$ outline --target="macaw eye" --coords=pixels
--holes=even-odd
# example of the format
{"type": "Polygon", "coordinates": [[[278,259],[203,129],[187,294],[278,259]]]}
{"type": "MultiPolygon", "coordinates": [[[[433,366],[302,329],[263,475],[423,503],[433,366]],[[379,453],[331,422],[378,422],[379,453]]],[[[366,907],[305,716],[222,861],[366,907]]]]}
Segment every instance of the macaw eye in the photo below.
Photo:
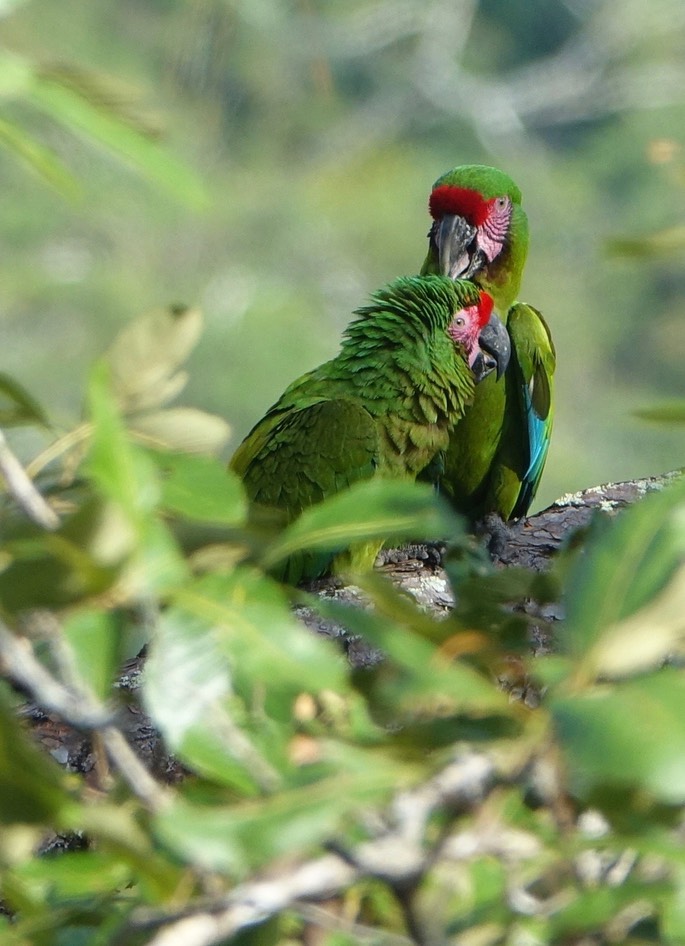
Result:
{"type": "Polygon", "coordinates": [[[465,320],[463,317],[459,317],[455,319],[455,325],[459,327],[463,327],[465,324],[465,320]]]}
{"type": "Polygon", "coordinates": [[[506,208],[507,204],[507,198],[503,196],[496,198],[495,202],[497,209],[502,210],[506,208]]]}

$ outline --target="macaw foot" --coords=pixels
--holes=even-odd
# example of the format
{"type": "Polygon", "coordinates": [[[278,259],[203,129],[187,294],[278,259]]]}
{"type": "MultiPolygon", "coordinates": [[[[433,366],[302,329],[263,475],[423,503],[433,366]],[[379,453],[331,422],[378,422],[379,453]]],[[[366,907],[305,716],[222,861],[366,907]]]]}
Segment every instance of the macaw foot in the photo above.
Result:
{"type": "Polygon", "coordinates": [[[487,514],[475,524],[475,533],[482,541],[494,562],[502,561],[505,551],[511,539],[511,529],[498,513],[493,512],[487,514]]]}
{"type": "Polygon", "coordinates": [[[384,548],[380,550],[375,563],[375,567],[386,567],[390,570],[402,570],[422,568],[438,568],[442,566],[443,555],[447,544],[440,542],[434,543],[414,543],[396,548],[384,548]]]}

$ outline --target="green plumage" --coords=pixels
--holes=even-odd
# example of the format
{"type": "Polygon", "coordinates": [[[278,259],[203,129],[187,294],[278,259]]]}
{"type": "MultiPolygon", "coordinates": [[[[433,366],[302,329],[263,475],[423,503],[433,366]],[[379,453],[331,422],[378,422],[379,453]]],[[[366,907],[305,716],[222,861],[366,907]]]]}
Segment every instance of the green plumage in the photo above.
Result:
{"type": "MultiPolygon", "coordinates": [[[[474,191],[487,201],[504,196],[511,200],[511,215],[501,251],[490,261],[485,260],[470,277],[493,297],[496,309],[509,331],[512,350],[509,366],[503,378],[488,377],[478,386],[472,407],[450,438],[440,479],[441,490],[459,511],[476,520],[494,511],[507,520],[525,515],[536,492],[548,451],[553,419],[553,380],[556,358],[550,332],[541,314],[531,306],[516,302],[528,249],[528,221],[522,207],[520,190],[506,174],[494,168],[473,165],[454,168],[437,180],[432,189],[447,186],[474,191]]],[[[432,273],[441,271],[436,248],[432,240],[421,273],[432,273]]]]}
{"type": "MultiPolygon", "coordinates": [[[[376,476],[413,479],[448,444],[449,434],[472,400],[475,383],[463,352],[447,333],[456,311],[479,304],[480,293],[472,283],[429,276],[400,278],[375,294],[346,330],[339,355],[293,382],[241,443],[231,461],[231,466],[242,478],[251,501],[284,511],[289,521],[300,512],[360,480],[376,476]]],[[[319,559],[290,561],[284,577],[291,581],[313,577],[329,568],[332,561],[319,559]]],[[[355,567],[372,565],[379,546],[364,549],[354,560],[355,567]]]]}

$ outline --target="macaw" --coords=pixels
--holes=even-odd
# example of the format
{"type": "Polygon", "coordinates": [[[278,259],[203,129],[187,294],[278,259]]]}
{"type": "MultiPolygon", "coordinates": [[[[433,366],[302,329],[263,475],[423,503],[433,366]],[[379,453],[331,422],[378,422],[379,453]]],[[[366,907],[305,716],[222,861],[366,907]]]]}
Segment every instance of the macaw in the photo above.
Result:
{"type": "MultiPolygon", "coordinates": [[[[229,465],[243,480],[249,499],[262,506],[280,508],[288,522],[304,510],[358,481],[376,476],[413,480],[437,454],[446,449],[451,432],[473,399],[475,384],[492,371],[504,371],[508,357],[508,336],[500,320],[492,312],[492,298],[470,282],[432,275],[399,278],[373,295],[370,304],[356,310],[357,319],[349,323],[339,355],[293,382],[239,445],[229,465]],[[482,346],[478,337],[487,325],[488,343],[482,346]]],[[[331,569],[371,567],[381,542],[351,550],[347,557],[300,556],[289,562],[279,576],[291,582],[320,576],[331,569]]]]}
{"type": "MultiPolygon", "coordinates": [[[[495,308],[506,324],[511,342],[511,358],[503,380],[491,376],[478,387],[473,404],[452,435],[442,461],[439,485],[442,493],[449,497],[455,507],[474,521],[494,512],[506,521],[526,515],[537,489],[548,452],[553,420],[553,379],[556,357],[550,331],[540,311],[516,300],[528,249],[528,221],[521,204],[521,192],[509,176],[494,168],[478,165],[459,166],[441,176],[434,184],[428,201],[433,222],[429,232],[429,250],[420,273],[472,280],[493,298],[495,308]]],[[[426,475],[435,476],[435,464],[426,475]]]]}

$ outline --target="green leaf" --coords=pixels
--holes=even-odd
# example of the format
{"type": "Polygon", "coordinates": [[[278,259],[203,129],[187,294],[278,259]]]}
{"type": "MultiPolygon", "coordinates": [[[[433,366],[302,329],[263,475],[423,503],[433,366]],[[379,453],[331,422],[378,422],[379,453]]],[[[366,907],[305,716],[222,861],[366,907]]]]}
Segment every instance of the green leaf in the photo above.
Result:
{"type": "Polygon", "coordinates": [[[0,689],[0,823],[6,826],[18,821],[29,824],[44,823],[54,823],[63,805],[70,801],[65,791],[65,777],[59,768],[45,752],[40,752],[26,737],[20,729],[19,724],[8,704],[5,692],[0,689]]]}
{"type": "Polygon", "coordinates": [[[110,368],[112,389],[123,412],[130,413],[158,408],[177,395],[187,382],[187,374],[180,370],[199,340],[204,325],[200,310],[178,305],[150,311],[134,319],[120,331],[106,353],[105,359],[110,368]]]}
{"type": "Polygon", "coordinates": [[[0,121],[0,144],[7,150],[11,152],[65,197],[72,199],[78,195],[80,188],[77,180],[62,163],[54,153],[37,141],[22,128],[11,122],[4,116],[0,121]]]}
{"type": "Polygon", "coordinates": [[[57,857],[34,858],[16,867],[11,871],[9,882],[14,889],[21,885],[22,899],[46,906],[77,899],[115,893],[131,883],[131,871],[129,866],[117,856],[110,853],[91,851],[68,851],[57,857]]]}
{"type": "Polygon", "coordinates": [[[47,416],[40,405],[26,389],[10,376],[4,373],[0,373],[0,393],[8,403],[4,405],[0,400],[0,426],[5,427],[33,424],[45,427],[50,427],[47,416]]]}
{"type": "Polygon", "coordinates": [[[88,471],[103,494],[120,505],[132,522],[139,523],[142,515],[154,508],[159,498],[159,482],[153,462],[143,451],[133,446],[130,442],[112,394],[107,363],[100,361],[93,370],[89,389],[89,406],[94,428],[92,443],[87,465],[88,471]]]}
{"type": "Polygon", "coordinates": [[[245,733],[239,730],[233,718],[231,699],[233,693],[231,667],[214,627],[175,608],[169,608],[159,616],[145,669],[143,692],[144,703],[149,714],[160,730],[169,749],[194,771],[249,795],[258,793],[268,768],[245,733]]]}
{"type": "Polygon", "coordinates": [[[157,449],[198,454],[216,454],[226,443],[230,435],[230,427],[223,418],[194,408],[180,407],[134,415],[128,421],[128,428],[136,439],[157,449]]]}
{"type": "Polygon", "coordinates": [[[32,63],[27,59],[3,47],[0,51],[0,97],[5,99],[20,98],[26,95],[32,84],[34,71],[32,63]]]}
{"type": "Polygon", "coordinates": [[[685,566],[681,566],[666,587],[646,605],[630,616],[606,628],[587,656],[586,662],[592,665],[596,674],[604,678],[623,676],[657,666],[685,642],[685,566]]]}
{"type": "Polygon", "coordinates": [[[381,802],[392,788],[397,776],[386,755],[375,759],[369,754],[364,757],[366,764],[349,770],[342,767],[330,777],[279,793],[270,798],[245,801],[231,806],[219,805],[198,806],[179,797],[170,808],[154,818],[155,830],[160,839],[193,865],[240,875],[275,858],[322,847],[342,824],[371,803],[381,802]]]}
{"type": "Polygon", "coordinates": [[[110,688],[118,666],[119,646],[119,630],[115,616],[107,611],[88,608],[72,612],[66,616],[62,624],[62,631],[73,653],[75,669],[83,685],[87,686],[100,701],[106,701],[110,695],[110,688]]]}
{"type": "Polygon", "coordinates": [[[161,505],[166,509],[193,520],[228,525],[242,525],[246,514],[247,506],[241,482],[234,473],[217,460],[204,457],[188,456],[184,454],[157,454],[156,459],[163,472],[161,505]]]}
{"type": "Polygon", "coordinates": [[[32,529],[26,538],[17,537],[6,543],[4,553],[11,558],[0,573],[0,599],[4,608],[13,612],[27,608],[64,606],[85,597],[103,592],[117,579],[127,557],[133,550],[135,536],[128,521],[124,518],[119,507],[95,497],[86,502],[53,533],[45,533],[32,529]]]}
{"type": "Polygon", "coordinates": [[[389,718],[417,714],[427,717],[434,715],[445,717],[457,714],[483,716],[495,713],[510,714],[510,705],[507,697],[492,680],[487,679],[466,663],[453,660],[414,630],[410,624],[402,624],[371,611],[322,599],[312,604],[321,614],[360,635],[368,643],[381,650],[388,657],[375,676],[365,677],[373,691],[372,698],[389,718]]]}
{"type": "Polygon", "coordinates": [[[605,637],[615,640],[617,624],[648,604],[653,597],[664,588],[682,561],[685,553],[685,481],[678,481],[671,486],[650,495],[624,512],[609,524],[590,537],[584,554],[577,557],[568,580],[567,597],[567,617],[560,644],[565,651],[583,659],[578,668],[578,676],[590,679],[597,673],[596,662],[605,637]]]}
{"type": "Polygon", "coordinates": [[[298,552],[309,550],[338,551],[353,543],[361,543],[373,540],[439,539],[461,529],[461,522],[429,485],[385,479],[377,477],[368,481],[361,482],[321,503],[306,509],[271,546],[264,557],[264,568],[271,568],[298,552]]]}
{"type": "Polygon", "coordinates": [[[639,409],[634,411],[634,415],[640,419],[662,424],[685,424],[685,401],[674,400],[660,405],[656,405],[650,408],[639,409]]]}
{"type": "Polygon", "coordinates": [[[661,230],[641,239],[627,238],[616,238],[608,241],[607,247],[610,254],[619,256],[639,258],[655,258],[685,254],[685,226],[679,225],[661,230]]]}
{"type": "Polygon", "coordinates": [[[236,687],[247,696],[255,689],[265,689],[265,700],[290,701],[299,691],[316,692],[345,686],[347,667],[329,641],[312,633],[297,621],[280,586],[253,569],[239,568],[227,575],[209,574],[182,588],[174,597],[175,604],[188,614],[201,619],[212,627],[223,653],[230,659],[236,687]]]}
{"type": "Polygon", "coordinates": [[[89,141],[101,143],[108,151],[118,155],[134,167],[152,182],[164,188],[176,199],[197,210],[205,208],[209,200],[203,185],[197,176],[157,142],[139,131],[128,118],[114,112],[101,101],[94,105],[83,93],[67,86],[59,76],[45,72],[42,77],[37,77],[28,94],[31,102],[39,107],[53,119],[89,141]]]}
{"type": "Polygon", "coordinates": [[[567,758],[572,788],[580,797],[586,797],[595,789],[608,787],[646,791],[666,804],[682,804],[685,800],[685,678],[681,670],[666,668],[648,676],[617,685],[602,685],[578,694],[553,696],[550,705],[562,748],[567,758]]]}

